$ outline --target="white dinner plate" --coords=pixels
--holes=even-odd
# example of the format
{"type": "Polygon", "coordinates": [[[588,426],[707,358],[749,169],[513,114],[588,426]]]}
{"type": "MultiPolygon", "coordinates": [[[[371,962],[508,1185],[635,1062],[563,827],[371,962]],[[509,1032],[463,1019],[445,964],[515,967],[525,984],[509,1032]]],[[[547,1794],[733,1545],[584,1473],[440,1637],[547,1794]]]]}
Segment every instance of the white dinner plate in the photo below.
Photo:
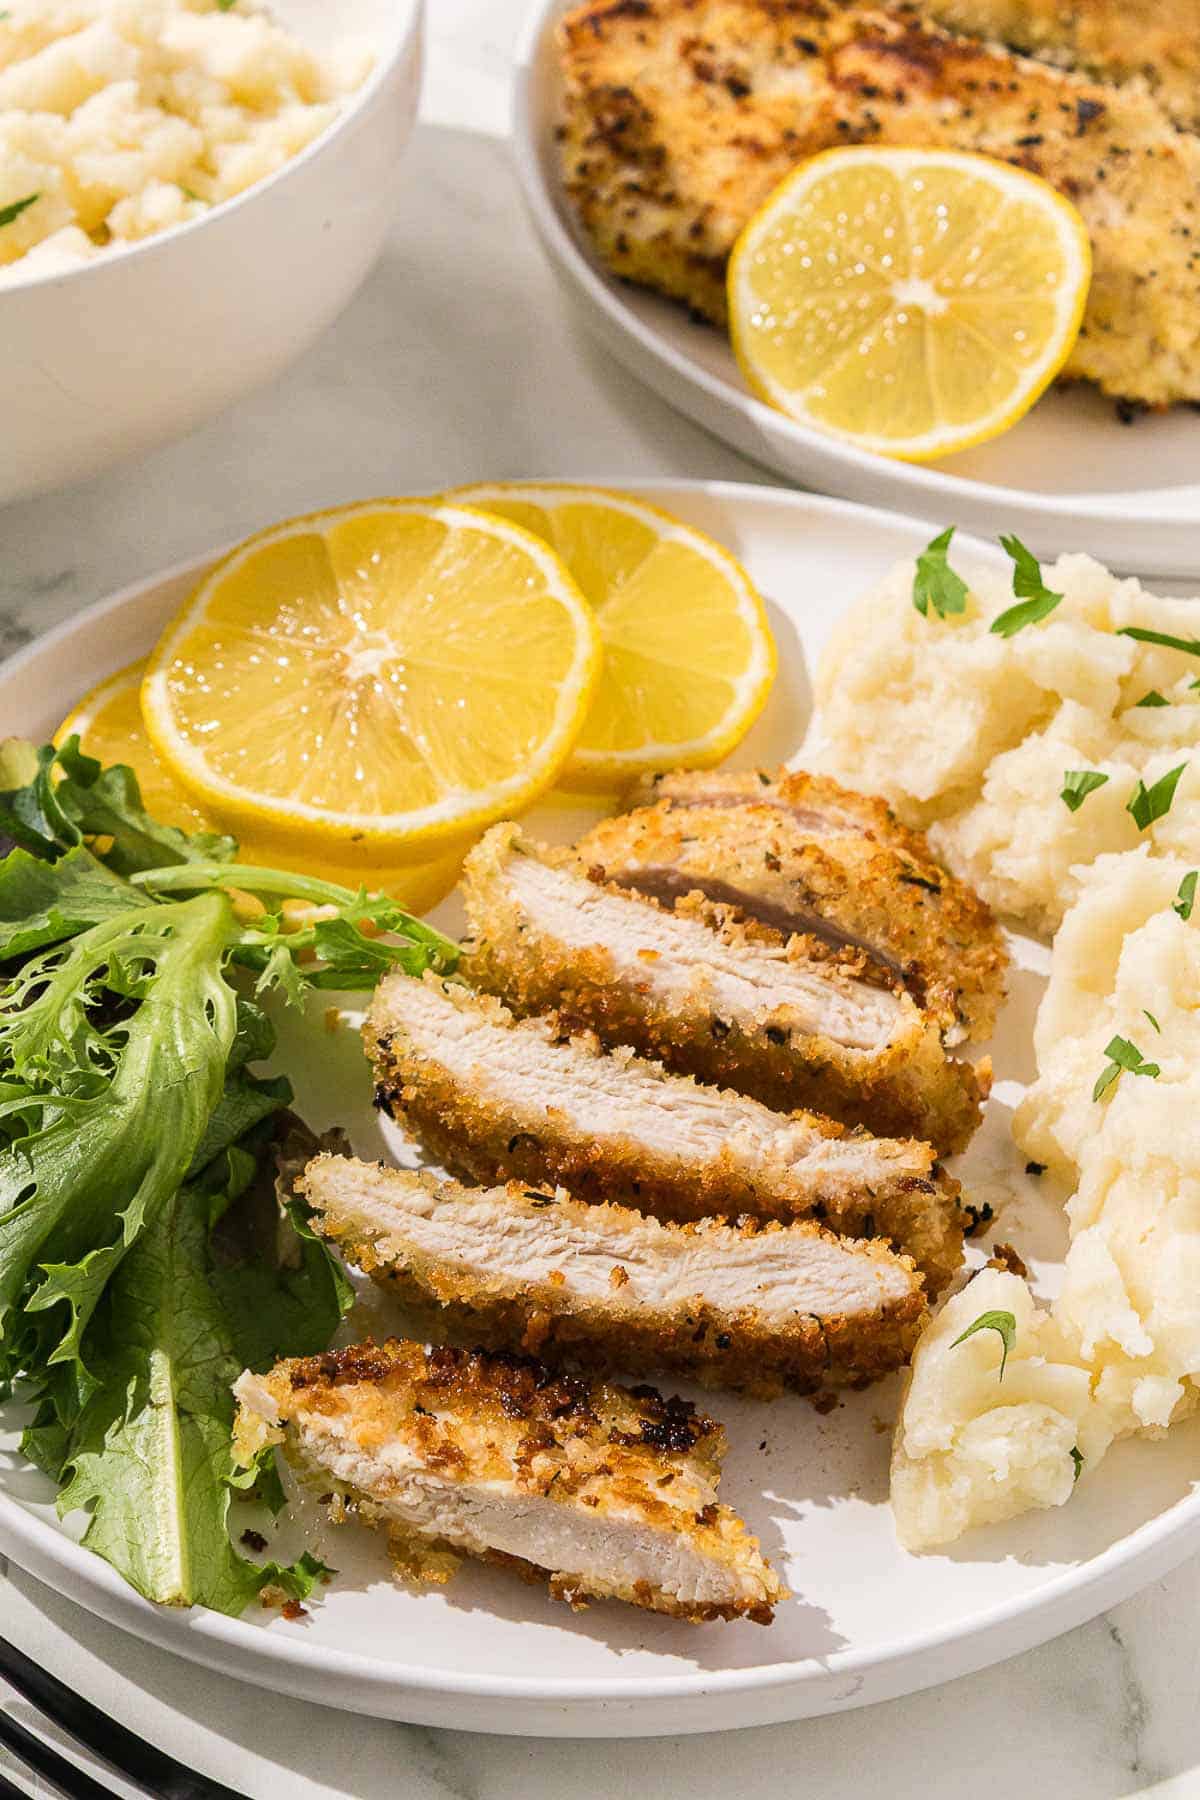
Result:
{"type": "MultiPolygon", "coordinates": [[[[16,1410],[0,1411],[0,1549],[62,1593],[143,1638],[264,1687],[362,1711],[448,1727],[552,1735],[629,1735],[704,1730],[772,1722],[865,1704],[976,1670],[1074,1626],[1162,1575],[1200,1545],[1200,1420],[1158,1441],[1120,1444],[1063,1508],[972,1534],[944,1554],[913,1557],[897,1548],[888,1501],[889,1432],[899,1392],[897,1380],[845,1397],[827,1417],[799,1398],[756,1404],[719,1393],[693,1395],[730,1427],[723,1496],[743,1514],[795,1594],[766,1629],[747,1623],[688,1626],[608,1603],[579,1614],[502,1571],[468,1564],[447,1587],[416,1593],[391,1583],[383,1541],[354,1525],[328,1531],[299,1511],[272,1547],[292,1555],[308,1531],[340,1573],[299,1623],[254,1608],[240,1621],[201,1611],[158,1611],[142,1601],[56,1521],[49,1484],[18,1459],[16,1410]]],[[[769,600],[782,670],[767,711],[737,760],[775,760],[797,750],[809,721],[810,672],[833,623],[863,587],[928,540],[926,523],[778,489],[673,482],[636,489],[709,531],[740,555],[769,600]]],[[[1030,1263],[1040,1294],[1052,1292],[1064,1242],[1060,1196],[1026,1177],[1008,1131],[1009,1112],[1031,1070],[1030,1034],[1048,952],[1020,940],[1012,995],[991,1048],[998,1078],[984,1127],[956,1168],[973,1201],[996,1208],[995,1234],[1014,1243],[1030,1263]]],[[[203,564],[194,564],[116,596],[37,642],[0,669],[0,718],[4,730],[45,737],[83,688],[146,649],[203,564]]],[[[315,1128],[344,1124],[360,1155],[413,1156],[396,1131],[376,1115],[356,1032],[324,1030],[325,994],[310,1023],[287,1022],[280,1043],[302,1113],[315,1128]]],[[[369,1326],[386,1330],[388,1302],[372,1291],[369,1326]]],[[[965,540],[957,546],[959,563],[997,552],[965,540]]],[[[456,930],[455,900],[434,917],[456,930]]],[[[572,821],[552,816],[560,837],[572,821]]]]}
{"type": "Polygon", "coordinates": [[[536,0],[519,52],[512,124],[516,162],[527,205],[551,262],[587,327],[628,369],[667,401],[748,456],[806,487],[987,532],[1016,531],[1044,556],[1084,547],[1121,571],[1183,576],[1200,569],[1200,413],[1187,406],[1121,423],[1113,404],[1084,384],[1051,390],[1016,427],[992,442],[930,466],[909,465],[861,450],[795,422],[751,395],[722,332],[691,320],[684,308],[609,276],[591,250],[562,189],[554,131],[560,115],[561,82],[555,45],[556,25],[573,0],[536,0]]]}

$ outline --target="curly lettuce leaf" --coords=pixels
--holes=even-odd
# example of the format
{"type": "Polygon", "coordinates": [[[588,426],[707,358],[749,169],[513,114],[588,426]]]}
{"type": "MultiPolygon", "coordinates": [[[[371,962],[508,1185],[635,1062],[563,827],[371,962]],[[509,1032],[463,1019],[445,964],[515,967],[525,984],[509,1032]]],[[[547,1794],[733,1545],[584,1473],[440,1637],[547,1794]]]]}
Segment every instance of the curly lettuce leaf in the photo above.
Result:
{"type": "Polygon", "coordinates": [[[91,928],[61,950],[39,953],[25,964],[0,1016],[0,1067],[28,1087],[31,1104],[41,1104],[41,1123],[0,1152],[0,1376],[79,1357],[83,1332],[109,1279],[159,1209],[183,1183],[222,1092],[237,1025],[236,999],[222,972],[222,953],[231,933],[231,911],[225,897],[215,894],[168,906],[139,909],[91,928]],[[131,1015],[108,1025],[95,1017],[99,994],[115,977],[136,997],[131,1015]],[[20,1306],[24,1316],[13,1328],[8,1318],[20,1306]]]}
{"type": "Polygon", "coordinates": [[[75,936],[89,927],[151,902],[79,845],[52,863],[21,849],[13,850],[0,865],[0,961],[8,961],[75,936]]]}
{"type": "MultiPolygon", "coordinates": [[[[91,1515],[83,1540],[151,1601],[173,1605],[203,1604],[236,1616],[268,1583],[305,1598],[325,1567],[306,1553],[296,1565],[255,1564],[240,1554],[229,1537],[229,1510],[234,1488],[242,1485],[231,1451],[232,1383],[244,1365],[210,1261],[210,1183],[192,1182],[170,1198],[119,1267],[96,1325],[98,1389],[86,1406],[63,1456],[62,1514],[82,1507],[91,1515]]],[[[307,1324],[303,1343],[326,1342],[340,1314],[328,1298],[333,1286],[328,1266],[313,1265],[297,1281],[294,1299],[307,1324]],[[298,1289],[307,1281],[306,1308],[298,1289]]],[[[262,1337],[267,1357],[288,1353],[291,1322],[274,1313],[275,1326],[262,1337]]]]}
{"type": "Polygon", "coordinates": [[[72,736],[62,746],[44,745],[39,748],[22,740],[7,740],[0,749],[0,833],[28,852],[52,862],[88,838],[101,840],[100,859],[118,875],[200,859],[206,862],[231,859],[237,850],[236,839],[208,833],[189,834],[153,819],[143,807],[138,780],[127,765],[104,766],[81,750],[78,736],[72,736]]]}

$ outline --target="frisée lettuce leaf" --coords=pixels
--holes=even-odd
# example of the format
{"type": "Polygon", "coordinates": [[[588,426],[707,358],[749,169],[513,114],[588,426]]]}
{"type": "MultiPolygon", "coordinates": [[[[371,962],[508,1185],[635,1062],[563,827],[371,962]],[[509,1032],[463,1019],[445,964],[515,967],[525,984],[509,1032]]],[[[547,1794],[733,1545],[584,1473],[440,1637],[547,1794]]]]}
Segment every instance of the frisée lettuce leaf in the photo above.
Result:
{"type": "Polygon", "coordinates": [[[310,987],[369,988],[386,968],[452,970],[458,947],[382,896],[235,862],[234,840],[184,834],[149,817],[130,769],[102,767],[71,742],[61,749],[8,744],[0,752],[0,828],[14,844],[0,864],[0,1386],[12,1385],[36,1410],[23,1442],[27,1456],[60,1483],[60,1509],[88,1513],[83,1540],[151,1600],[239,1611],[268,1583],[302,1597],[322,1570],[311,1556],[287,1568],[247,1560],[231,1543],[227,1517],[234,1492],[255,1479],[236,1470],[231,1453],[232,1383],[242,1368],[326,1347],[351,1297],[338,1265],[295,1208],[289,1223],[271,1189],[265,1213],[261,1198],[291,1087],[254,1069],[274,1048],[274,1029],[255,995],[275,990],[294,1002],[310,987]],[[290,930],[284,900],[309,901],[322,916],[290,930]],[[264,907],[247,923],[233,899],[249,889],[264,907]]]}

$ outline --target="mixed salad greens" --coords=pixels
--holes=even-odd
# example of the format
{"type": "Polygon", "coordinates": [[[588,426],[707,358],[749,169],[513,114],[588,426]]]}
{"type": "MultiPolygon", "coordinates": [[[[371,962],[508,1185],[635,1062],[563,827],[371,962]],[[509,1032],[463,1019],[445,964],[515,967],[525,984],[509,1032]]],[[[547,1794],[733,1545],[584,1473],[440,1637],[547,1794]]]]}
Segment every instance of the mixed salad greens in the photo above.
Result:
{"type": "Polygon", "coordinates": [[[0,746],[0,1387],[35,1407],[22,1449],[60,1485],[60,1512],[86,1511],[84,1542],[151,1600],[237,1613],[269,1583],[301,1599],[324,1570],[309,1554],[288,1567],[250,1562],[232,1544],[227,1517],[235,1488],[281,1503],[273,1466],[238,1473],[230,1450],[231,1382],[242,1368],[325,1348],[352,1298],[347,1280],[294,1203],[276,1201],[275,1153],[290,1124],[288,1081],[253,1072],[274,1046],[274,1030],[260,1001],[274,989],[294,1004],[311,988],[369,989],[387,968],[451,970],[458,947],[385,897],[238,862],[233,838],[186,834],[147,815],[131,769],[100,766],[71,739],[59,749],[12,740],[0,746]]]}

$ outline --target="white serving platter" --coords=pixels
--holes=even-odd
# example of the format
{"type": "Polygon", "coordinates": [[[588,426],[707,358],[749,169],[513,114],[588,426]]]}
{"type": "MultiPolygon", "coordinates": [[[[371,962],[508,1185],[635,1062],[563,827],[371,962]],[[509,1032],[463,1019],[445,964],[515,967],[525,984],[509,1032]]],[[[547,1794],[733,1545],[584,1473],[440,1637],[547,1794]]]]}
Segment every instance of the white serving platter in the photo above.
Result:
{"type": "Polygon", "coordinates": [[[554,269],[587,329],[636,376],[669,403],[745,454],[801,486],[986,532],[1015,531],[1043,556],[1085,547],[1120,571],[1183,577],[1200,568],[1200,412],[1187,406],[1121,423],[1113,403],[1082,383],[1049,392],[1016,428],[987,444],[929,466],[909,465],[867,452],[801,425],[751,395],[740,374],[723,333],[689,319],[685,309],[608,275],[579,229],[561,183],[555,137],[562,87],[555,44],[556,26],[574,0],[535,0],[518,53],[512,129],[515,159],[528,210],[554,269]]]}
{"type": "MultiPolygon", "coordinates": [[[[781,1721],[866,1704],[972,1672],[1075,1626],[1165,1574],[1200,1545],[1200,1420],[1160,1440],[1119,1445],[1065,1508],[976,1533],[943,1554],[914,1558],[897,1548],[888,1501],[889,1428],[899,1394],[896,1380],[845,1399],[826,1417],[800,1399],[751,1404],[720,1393],[693,1395],[730,1427],[724,1495],[748,1520],[795,1593],[768,1630],[749,1624],[691,1627],[609,1604],[578,1614],[501,1571],[468,1565],[447,1587],[417,1593],[392,1584],[383,1542],[353,1525],[327,1533],[298,1506],[272,1548],[290,1554],[307,1534],[340,1572],[302,1622],[255,1609],[239,1621],[203,1611],[158,1611],[140,1599],[56,1520],[49,1483],[19,1460],[17,1409],[0,1410],[0,1549],[56,1590],[141,1638],[269,1690],[424,1724],[519,1734],[618,1736],[709,1730],[781,1721]]],[[[768,709],[737,760],[778,760],[798,749],[810,718],[810,672],[832,625],[865,584],[928,541],[930,525],[836,501],[734,484],[640,483],[636,490],[712,532],[745,561],[769,601],[782,670],[768,709]]],[[[1015,1243],[1030,1263],[1039,1293],[1052,1293],[1064,1244],[1060,1196],[1026,1177],[1008,1132],[1010,1110],[1032,1070],[1030,1033],[1047,963],[1044,947],[1020,940],[1011,998],[991,1049],[998,1078],[983,1130],[956,1168],[974,1201],[990,1200],[998,1215],[991,1233],[1015,1243]]],[[[147,648],[203,562],[131,588],[61,627],[0,668],[1,731],[46,736],[82,689],[147,648]]],[[[311,1125],[344,1124],[360,1154],[415,1159],[414,1149],[372,1111],[370,1081],[353,1028],[328,1034],[323,995],[311,1021],[285,1021],[280,1053],[311,1125]]],[[[562,837],[582,820],[556,807],[531,822],[562,837]]],[[[386,1330],[395,1317],[375,1294],[358,1329],[386,1330]]],[[[997,555],[984,544],[960,541],[959,560],[997,555]]],[[[453,897],[436,917],[456,929],[453,897]]]]}

